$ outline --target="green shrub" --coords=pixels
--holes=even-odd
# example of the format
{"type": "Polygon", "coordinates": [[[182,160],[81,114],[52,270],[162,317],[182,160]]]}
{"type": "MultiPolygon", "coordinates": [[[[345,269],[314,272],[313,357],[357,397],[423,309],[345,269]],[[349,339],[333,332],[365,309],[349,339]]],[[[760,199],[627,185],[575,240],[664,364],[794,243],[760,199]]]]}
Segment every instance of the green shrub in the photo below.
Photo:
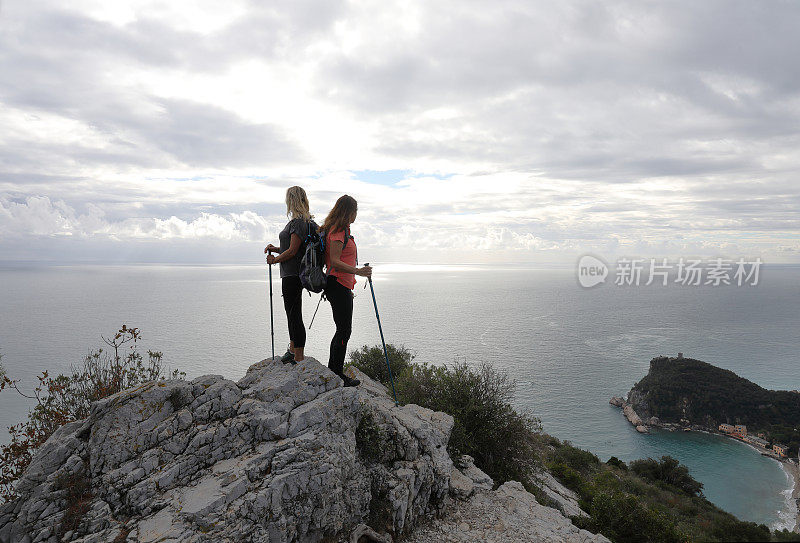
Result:
{"type": "Polygon", "coordinates": [[[644,541],[655,543],[679,543],[687,539],[680,533],[666,515],[654,508],[647,507],[634,496],[613,492],[598,492],[592,499],[589,510],[593,527],[616,543],[636,543],[644,541]]]}
{"type": "Polygon", "coordinates": [[[800,533],[794,532],[784,529],[784,530],[774,532],[773,539],[775,541],[791,541],[795,542],[800,541],[800,533]]]}
{"type": "MultiPolygon", "coordinates": [[[[371,378],[387,386],[391,386],[383,348],[379,346],[369,347],[365,345],[359,350],[351,351],[349,364],[357,368],[371,378]]],[[[393,375],[396,379],[408,369],[415,356],[403,346],[397,347],[388,343],[386,347],[393,375]]]]}
{"type": "Polygon", "coordinates": [[[766,525],[740,521],[731,515],[714,519],[710,532],[712,536],[718,541],[731,542],[751,542],[770,541],[771,537],[770,530],[766,525]]]}
{"type": "Polygon", "coordinates": [[[384,447],[386,439],[385,432],[377,425],[371,412],[365,409],[360,420],[355,432],[356,444],[356,449],[361,457],[368,462],[376,462],[380,460],[384,452],[384,447]]]}
{"type": "Polygon", "coordinates": [[[552,458],[563,463],[580,472],[584,473],[590,470],[596,469],[600,462],[599,458],[591,452],[575,447],[566,441],[552,453],[552,458]]]}
{"type": "Polygon", "coordinates": [[[692,478],[686,466],[680,465],[678,460],[669,456],[662,456],[661,460],[657,461],[651,458],[636,460],[630,463],[630,469],[639,476],[653,482],[660,482],[678,489],[690,496],[694,496],[701,495],[703,484],[692,478]]]}
{"type": "MultiPolygon", "coordinates": [[[[527,414],[520,414],[511,405],[516,384],[505,373],[486,365],[471,369],[465,362],[457,363],[451,367],[412,363],[414,356],[407,348],[387,345],[398,396],[404,404],[410,403],[450,414],[454,419],[454,425],[448,445],[448,452],[456,462],[465,454],[472,456],[476,464],[499,484],[509,480],[527,481],[538,465],[539,455],[536,450],[538,442],[534,439],[541,428],[538,420],[527,414]]],[[[382,347],[364,347],[351,353],[351,364],[372,378],[389,386],[389,378],[382,347]]]]}
{"type": "Polygon", "coordinates": [[[566,487],[580,494],[584,494],[584,479],[576,470],[561,462],[556,462],[547,465],[548,469],[553,476],[566,487]]]}
{"type": "Polygon", "coordinates": [[[615,467],[624,471],[625,471],[629,470],[627,464],[616,457],[612,455],[606,463],[611,466],[615,467]]]}

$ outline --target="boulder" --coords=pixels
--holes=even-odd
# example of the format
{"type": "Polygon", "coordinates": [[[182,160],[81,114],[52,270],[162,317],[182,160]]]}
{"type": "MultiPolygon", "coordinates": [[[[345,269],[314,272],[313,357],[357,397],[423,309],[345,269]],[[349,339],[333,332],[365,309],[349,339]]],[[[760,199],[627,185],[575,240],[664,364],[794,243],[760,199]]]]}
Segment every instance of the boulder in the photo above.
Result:
{"type": "Polygon", "coordinates": [[[626,417],[633,426],[639,426],[644,424],[642,420],[631,405],[627,404],[623,407],[623,412],[626,417]]]}

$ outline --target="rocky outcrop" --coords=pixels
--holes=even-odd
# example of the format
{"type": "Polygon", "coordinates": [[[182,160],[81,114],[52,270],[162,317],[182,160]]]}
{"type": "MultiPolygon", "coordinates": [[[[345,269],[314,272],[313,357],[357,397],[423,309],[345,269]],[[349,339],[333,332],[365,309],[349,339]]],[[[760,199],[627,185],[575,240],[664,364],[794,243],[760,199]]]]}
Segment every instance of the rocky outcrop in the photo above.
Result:
{"type": "Polygon", "coordinates": [[[625,416],[632,425],[637,426],[641,426],[643,423],[642,419],[639,416],[630,404],[625,404],[623,408],[623,412],[625,416]]]}
{"type": "Polygon", "coordinates": [[[491,490],[494,485],[493,480],[481,470],[474,465],[474,459],[468,455],[463,455],[460,460],[460,469],[454,467],[451,472],[450,481],[450,493],[454,498],[463,500],[467,499],[477,491],[484,490],[491,490]]]}
{"type": "MultiPolygon", "coordinates": [[[[636,429],[639,433],[647,433],[649,430],[648,425],[639,415],[631,403],[620,397],[612,397],[609,401],[610,404],[622,408],[624,414],[627,419],[636,429]]],[[[655,419],[657,421],[656,417],[651,417],[649,420],[651,421],[655,419]]]]}
{"type": "Polygon", "coordinates": [[[580,497],[573,491],[563,486],[553,475],[546,471],[543,471],[537,476],[539,487],[552,502],[556,504],[561,512],[568,517],[577,516],[584,517],[588,517],[587,513],[581,509],[578,502],[580,497]]]}
{"type": "MultiPolygon", "coordinates": [[[[396,407],[386,389],[356,370],[348,370],[363,382],[359,387],[343,388],[341,380],[316,360],[309,358],[294,366],[267,359],[252,366],[238,383],[213,375],[194,379],[151,382],[97,402],[86,420],[62,426],[37,453],[18,485],[19,499],[0,507],[0,543],[295,542],[391,542],[401,538],[424,542],[428,529],[443,530],[455,541],[607,541],[573,526],[558,510],[540,505],[519,483],[508,483],[493,491],[493,481],[466,456],[455,467],[445,450],[454,423],[451,416],[414,405],[396,407]]],[[[550,476],[549,493],[567,514],[582,514],[575,497],[550,476]]]]}
{"type": "Polygon", "coordinates": [[[483,489],[478,490],[467,500],[454,502],[447,515],[422,525],[405,541],[409,543],[472,543],[476,542],[491,543],[522,542],[585,543],[609,543],[608,539],[599,534],[594,534],[576,527],[556,509],[540,505],[533,496],[518,482],[507,482],[494,491],[483,489]]]}
{"type": "Polygon", "coordinates": [[[105,399],[95,405],[88,419],[61,427],[39,451],[17,487],[22,497],[0,508],[0,539],[3,543],[70,541],[84,543],[115,542],[314,541],[345,536],[363,522],[379,533],[408,533],[422,516],[438,513],[448,495],[452,463],[445,449],[454,420],[448,415],[412,405],[397,408],[381,386],[360,375],[366,386],[343,389],[341,380],[311,357],[294,366],[266,360],[252,366],[237,383],[218,376],[205,376],[189,381],[152,382],[105,399]]]}
{"type": "Polygon", "coordinates": [[[650,406],[644,394],[634,388],[628,394],[627,402],[642,418],[651,418],[650,406]]]}

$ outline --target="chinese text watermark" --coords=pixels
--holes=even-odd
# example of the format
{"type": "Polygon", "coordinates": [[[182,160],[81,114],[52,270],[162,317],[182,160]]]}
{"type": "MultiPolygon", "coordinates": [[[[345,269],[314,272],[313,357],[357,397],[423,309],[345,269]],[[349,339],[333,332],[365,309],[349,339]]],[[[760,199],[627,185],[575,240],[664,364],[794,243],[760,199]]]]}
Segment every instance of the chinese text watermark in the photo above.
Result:
{"type": "Polygon", "coordinates": [[[666,258],[618,258],[612,270],[601,258],[591,255],[584,255],[579,260],[577,266],[577,276],[579,284],[584,287],[589,288],[606,282],[607,277],[615,286],[647,286],[655,284],[665,286],[672,284],[687,286],[755,286],[759,283],[761,267],[763,263],[760,258],[750,259],[741,258],[735,259],[718,258],[712,259],[702,259],[680,258],[676,260],[670,260],[666,258]]]}

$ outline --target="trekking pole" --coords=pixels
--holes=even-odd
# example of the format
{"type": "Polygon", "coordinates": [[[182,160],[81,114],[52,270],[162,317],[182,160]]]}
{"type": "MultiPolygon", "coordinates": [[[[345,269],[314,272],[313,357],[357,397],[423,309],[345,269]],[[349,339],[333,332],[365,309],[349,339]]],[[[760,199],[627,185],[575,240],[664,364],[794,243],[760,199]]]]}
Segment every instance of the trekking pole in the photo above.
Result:
{"type": "Polygon", "coordinates": [[[313,315],[310,323],[308,329],[310,330],[313,324],[316,315],[320,306],[322,300],[324,296],[324,292],[323,294],[321,294],[319,299],[318,304],[313,315]]]}
{"type": "Polygon", "coordinates": [[[274,328],[273,305],[273,299],[272,276],[272,264],[268,264],[269,268],[269,280],[270,302],[270,319],[271,335],[272,361],[275,357],[274,350],[274,328]]]}
{"type": "MultiPolygon", "coordinates": [[[[389,361],[388,353],[385,342],[380,319],[372,281],[371,277],[368,277],[368,282],[370,287],[378,324],[386,362],[389,374],[396,406],[399,406],[394,384],[393,377],[389,361]]],[[[369,267],[369,262],[364,265],[369,267]]]]}

